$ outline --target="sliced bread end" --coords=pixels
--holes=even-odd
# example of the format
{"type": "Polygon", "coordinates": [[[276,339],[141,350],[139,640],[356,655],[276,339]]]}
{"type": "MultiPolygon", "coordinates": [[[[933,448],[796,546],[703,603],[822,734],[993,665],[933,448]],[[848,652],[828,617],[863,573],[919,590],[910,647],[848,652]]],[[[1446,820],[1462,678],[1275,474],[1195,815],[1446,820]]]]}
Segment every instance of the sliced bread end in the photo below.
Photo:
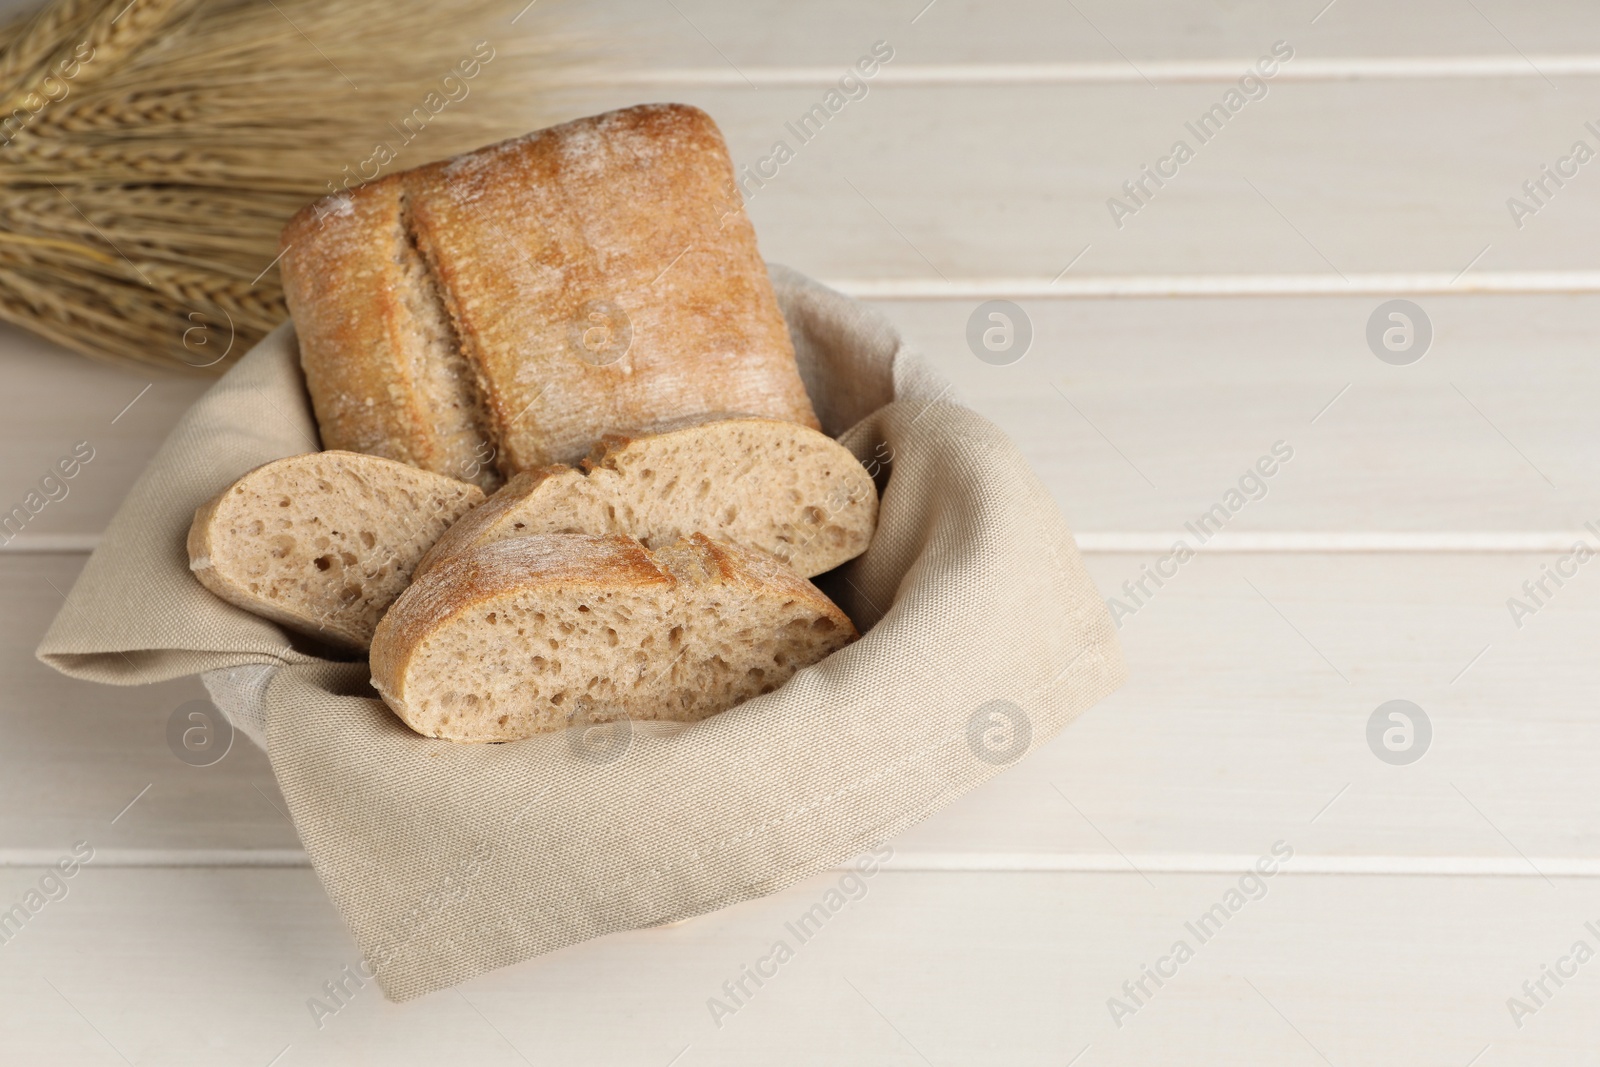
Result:
{"type": "Polygon", "coordinates": [[[252,470],[197,510],[186,541],[192,573],[208,590],[236,606],[344,649],[366,649],[380,616],[405,587],[418,560],[447,527],[483,500],[483,492],[474,485],[378,457],[352,452],[330,451],[283,458],[252,470]]]}
{"type": "Polygon", "coordinates": [[[829,570],[866,551],[876,527],[878,499],[871,475],[847,449],[817,430],[778,420],[738,417],[635,438],[607,436],[579,469],[556,465],[515,475],[487,504],[450,529],[419,566],[419,575],[447,558],[502,538],[555,533],[624,534],[655,548],[695,532],[772,553],[807,578],[829,570]]]}
{"type": "Polygon", "coordinates": [[[372,683],[392,709],[417,733],[462,742],[510,741],[583,724],[621,720],[697,721],[769,691],[859,636],[850,620],[814,586],[768,555],[694,535],[651,552],[629,538],[580,535],[539,535],[494,542],[439,564],[417,580],[379,624],[371,649],[372,683]]]}

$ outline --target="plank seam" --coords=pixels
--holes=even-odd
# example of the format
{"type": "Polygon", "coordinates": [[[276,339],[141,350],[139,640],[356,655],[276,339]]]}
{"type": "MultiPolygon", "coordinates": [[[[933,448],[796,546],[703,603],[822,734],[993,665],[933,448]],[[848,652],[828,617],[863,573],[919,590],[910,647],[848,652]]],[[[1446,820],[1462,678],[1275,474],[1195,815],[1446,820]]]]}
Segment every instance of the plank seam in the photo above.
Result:
{"type": "MultiPolygon", "coordinates": [[[[1254,854],[1140,853],[973,853],[901,852],[885,865],[886,869],[907,873],[938,873],[1239,874],[1252,870],[1260,857],[1254,854]]],[[[1546,857],[1359,855],[1312,855],[1301,852],[1282,868],[1282,873],[1304,875],[1493,876],[1498,877],[1600,877],[1600,858],[1546,857]]],[[[93,868],[309,868],[309,856],[297,849],[141,849],[96,849],[93,868]]],[[[62,848],[42,849],[0,849],[0,868],[41,868],[50,866],[64,853],[62,848]]],[[[847,871],[855,868],[843,864],[831,870],[847,871]]]]}
{"type": "Polygon", "coordinates": [[[826,284],[846,295],[868,300],[1079,299],[1113,299],[1183,297],[1216,297],[1448,295],[1585,294],[1600,292],[1600,271],[1489,271],[1464,273],[1457,271],[1401,273],[1334,273],[1091,275],[1055,278],[1005,277],[940,278],[913,276],[898,278],[830,279],[826,284]]]}
{"type": "MultiPolygon", "coordinates": [[[[1448,531],[1378,532],[1369,531],[1239,532],[1218,532],[1205,543],[1202,551],[1234,554],[1265,553],[1376,554],[1432,553],[1486,554],[1520,554],[1569,550],[1575,541],[1586,540],[1583,530],[1567,531],[1518,531],[1467,533],[1448,531]]],[[[1079,531],[1075,535],[1080,552],[1097,554],[1167,551],[1180,533],[1172,531],[1079,531]]],[[[93,550],[100,538],[94,534],[22,534],[0,548],[0,555],[85,554],[93,550]]]]}
{"type": "MultiPolygon", "coordinates": [[[[1254,56],[1228,59],[1115,62],[897,64],[883,67],[873,77],[873,84],[910,87],[1066,85],[1236,82],[1256,60],[1254,56]]],[[[1278,70],[1274,82],[1376,81],[1490,78],[1538,78],[1600,75],[1600,56],[1581,54],[1555,55],[1494,54],[1471,56],[1419,56],[1299,58],[1278,70]]],[[[603,71],[577,83],[586,88],[633,88],[655,86],[721,88],[825,88],[838,83],[844,67],[815,65],[795,66],[758,65],[739,67],[669,67],[603,71]]]]}
{"type": "MultiPolygon", "coordinates": [[[[1584,532],[1549,531],[1465,533],[1428,531],[1416,532],[1223,532],[1212,535],[1199,551],[1235,554],[1264,553],[1375,554],[1436,553],[1487,554],[1517,554],[1569,550],[1575,542],[1589,540],[1584,532]]],[[[1087,553],[1166,552],[1181,534],[1170,532],[1080,532],[1076,536],[1080,550],[1087,553]]]]}

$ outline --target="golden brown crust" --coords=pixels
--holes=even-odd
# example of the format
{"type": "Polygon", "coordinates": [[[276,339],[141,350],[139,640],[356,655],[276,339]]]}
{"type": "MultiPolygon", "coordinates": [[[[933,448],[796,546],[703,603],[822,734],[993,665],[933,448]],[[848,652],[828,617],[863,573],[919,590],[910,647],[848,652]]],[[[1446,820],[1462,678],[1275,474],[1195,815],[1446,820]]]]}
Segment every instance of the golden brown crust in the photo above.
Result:
{"type": "Polygon", "coordinates": [[[441,359],[441,352],[458,350],[435,294],[418,286],[423,267],[405,232],[407,177],[401,173],[361,187],[346,195],[324,198],[298,212],[282,232],[280,266],[286,297],[294,320],[302,367],[325,449],[359,452],[388,458],[492,490],[500,481],[471,396],[441,396],[439,390],[450,385],[455,361],[441,359]]]}
{"type": "Polygon", "coordinates": [[[186,548],[191,564],[191,570],[199,577],[200,569],[210,570],[211,548],[210,523],[227,491],[224,490],[197,508],[186,537],[186,548]],[[196,561],[206,561],[206,567],[196,569],[196,561]]]}
{"type": "Polygon", "coordinates": [[[534,585],[587,585],[615,589],[671,585],[674,581],[639,543],[624,536],[546,535],[494,542],[444,562],[421,575],[395,602],[380,622],[373,637],[370,662],[374,686],[386,694],[398,691],[400,677],[422,638],[452,618],[502,594],[534,585]]]}
{"type": "Polygon", "coordinates": [[[638,438],[618,433],[607,433],[594,442],[588,455],[583,458],[578,465],[586,474],[606,464],[607,457],[625,447],[638,438]]]}
{"type": "Polygon", "coordinates": [[[392,230],[403,222],[467,363],[475,409],[502,473],[510,474],[555,462],[578,462],[605,433],[654,432],[685,419],[748,414],[819,426],[794,363],[792,344],[736,189],[725,144],[709,116],[685,105],[643,105],[572,122],[375,182],[302,211],[284,231],[283,273],[316,412],[328,446],[370,451],[449,474],[430,399],[407,364],[417,317],[402,296],[419,281],[394,263],[392,230]]]}
{"type": "Polygon", "coordinates": [[[514,476],[485,502],[454,523],[420,560],[415,573],[419,576],[431,569],[437,562],[461,555],[474,546],[506,536],[514,536],[514,532],[499,530],[511,514],[548,479],[557,477],[574,469],[560,464],[521,473],[514,476]]]}
{"type": "Polygon", "coordinates": [[[397,332],[397,320],[404,311],[397,296],[396,271],[381,235],[399,211],[400,182],[390,178],[363,186],[353,195],[322,200],[306,207],[292,218],[280,238],[280,267],[286,298],[294,319],[302,366],[325,448],[370,453],[424,468],[431,458],[430,442],[413,395],[411,376],[397,332]],[[368,403],[374,397],[389,397],[389,403],[368,403]]]}
{"type": "Polygon", "coordinates": [[[412,211],[420,244],[441,282],[467,354],[478,368],[487,413],[507,474],[554,462],[576,462],[603,433],[649,433],[665,420],[710,413],[758,414],[818,426],[794,363],[793,349],[748,219],[728,198],[734,176],[721,135],[704,111],[680,105],[646,105],[573,122],[424,169],[416,175],[412,211]],[[622,352],[623,318],[630,340],[622,352]]]}
{"type": "Polygon", "coordinates": [[[760,549],[724,541],[714,540],[697,533],[685,539],[695,545],[715,567],[720,581],[739,584],[751,589],[762,588],[780,591],[798,600],[814,604],[820,610],[828,610],[853,632],[854,626],[833,603],[810,582],[773,555],[760,549]]]}
{"type": "Polygon", "coordinates": [[[777,593],[807,605],[831,618],[853,640],[859,635],[850,619],[811,582],[794,571],[778,558],[760,549],[709,538],[697,532],[653,554],[656,562],[686,581],[688,576],[673,570],[674,563],[668,560],[674,552],[683,553],[678,558],[690,557],[699,568],[701,584],[731,584],[750,590],[759,590],[777,593]]]}

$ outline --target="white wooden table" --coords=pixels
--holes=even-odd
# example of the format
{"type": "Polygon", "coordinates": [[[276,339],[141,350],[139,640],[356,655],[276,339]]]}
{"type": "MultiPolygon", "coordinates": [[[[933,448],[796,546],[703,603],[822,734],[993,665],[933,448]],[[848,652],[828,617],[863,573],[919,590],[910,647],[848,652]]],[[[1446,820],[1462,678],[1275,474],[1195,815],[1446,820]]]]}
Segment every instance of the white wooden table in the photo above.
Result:
{"type": "Polygon", "coordinates": [[[758,168],[780,138],[795,150],[748,202],[766,254],[878,304],[1036,464],[1076,531],[1101,591],[1138,609],[1122,621],[1131,682],[1018,767],[897,840],[889,869],[731,1016],[708,1007],[838,875],[683,925],[587,943],[398,1007],[367,985],[319,1021],[307,1005],[359,955],[306,865],[263,756],[243,743],[208,769],[179,763],[163,738],[172,709],[203,694],[194,680],[126,691],[67,681],[33,661],[32,648],[132,478],[203,384],[136,376],[75,360],[15,331],[1,336],[0,506],[9,507],[80,440],[96,458],[0,555],[0,911],[21,900],[79,840],[95,857],[0,950],[0,1062],[75,1064],[975,1064],[1590,1064],[1600,1043],[1600,963],[1571,956],[1576,942],[1600,952],[1600,561],[1545,579],[1578,538],[1600,549],[1599,409],[1600,162],[1562,164],[1577,140],[1599,149],[1600,9],[1576,0],[1306,0],[751,2],[622,0],[600,11],[534,9],[506,34],[545,32],[558,18],[614,37],[615,69],[560,101],[570,116],[655,98],[702,105],[723,125],[737,164],[758,168]],[[1148,597],[1122,593],[1280,441],[1294,452],[1217,535],[1148,597]],[[1032,327],[1031,347],[1009,366],[981,362],[967,343],[968,317],[988,299],[1014,300],[1032,327]],[[1431,348],[1409,366],[1381,361],[1367,342],[1369,317],[1394,298],[1413,300],[1431,325],[1431,348]],[[1425,710],[1432,737],[1415,763],[1381,760],[1367,738],[1374,709],[1401,698],[1425,710]],[[787,130],[878,40],[894,57],[804,145],[787,130]],[[1189,129],[1279,40],[1294,52],[1202,145],[1189,129]],[[1293,854],[1267,879],[1240,878],[1274,847],[1293,854]],[[1547,165],[1570,171],[1533,201],[1521,188],[1547,165]],[[1147,164],[1169,169],[1134,201],[1122,190],[1147,164]],[[1194,158],[1162,165],[1181,138],[1194,158]]]}

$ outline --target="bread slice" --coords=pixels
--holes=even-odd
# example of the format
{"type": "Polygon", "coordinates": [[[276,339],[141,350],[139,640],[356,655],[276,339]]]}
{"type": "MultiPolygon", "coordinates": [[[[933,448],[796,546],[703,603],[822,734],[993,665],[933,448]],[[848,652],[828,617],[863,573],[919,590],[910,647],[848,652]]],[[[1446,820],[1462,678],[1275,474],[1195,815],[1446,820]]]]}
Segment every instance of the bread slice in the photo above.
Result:
{"type": "Polygon", "coordinates": [[[544,533],[625,534],[654,549],[693,532],[762,549],[778,557],[805,578],[822,573],[866,551],[875,527],[878,502],[874,483],[860,462],[844,447],[817,430],[778,420],[747,418],[708,423],[635,439],[608,437],[581,470],[559,465],[520,474],[444,534],[418,566],[418,575],[444,560],[498,539],[544,533]]]}
{"type": "Polygon", "coordinates": [[[605,433],[654,433],[678,419],[757,415],[818,426],[752,226],[743,210],[726,144],[711,117],[692,106],[653,103],[585,118],[384,178],[307,206],[283,231],[281,273],[325,447],[370,451],[457,477],[491,455],[502,475],[582,458],[605,433]]]}
{"type": "Polygon", "coordinates": [[[187,540],[191,571],[208,590],[242,608],[345,649],[366,649],[381,615],[408,584],[417,561],[449,525],[485,499],[475,485],[377,457],[340,450],[287,457],[255,468],[197,510],[187,540]]]}
{"type": "Polygon", "coordinates": [[[422,735],[464,742],[510,741],[581,724],[627,719],[695,722],[773,689],[858,636],[851,620],[814,586],[765,553],[694,535],[653,551],[626,537],[557,534],[497,541],[444,562],[416,580],[378,625],[371,651],[372,684],[401,719],[422,735]]]}

